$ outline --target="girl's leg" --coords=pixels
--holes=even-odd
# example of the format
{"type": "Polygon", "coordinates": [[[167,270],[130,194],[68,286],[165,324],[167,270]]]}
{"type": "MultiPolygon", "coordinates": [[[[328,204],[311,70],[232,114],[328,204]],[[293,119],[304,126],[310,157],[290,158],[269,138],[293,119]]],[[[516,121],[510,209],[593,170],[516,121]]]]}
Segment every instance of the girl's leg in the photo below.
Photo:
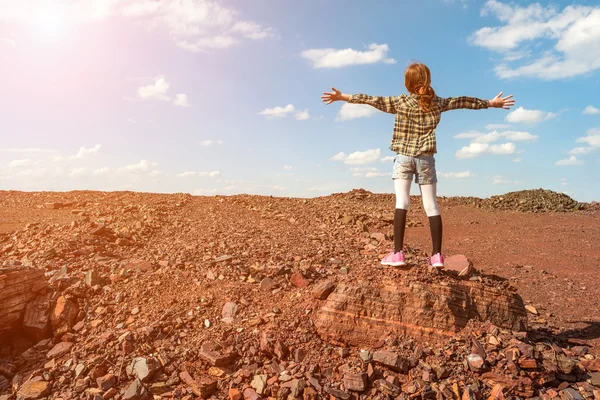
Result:
{"type": "Polygon", "coordinates": [[[441,254],[442,244],[442,221],[439,208],[437,201],[437,185],[435,184],[420,185],[420,189],[422,197],[423,205],[426,215],[428,216],[432,241],[432,255],[441,254]]]}
{"type": "Polygon", "coordinates": [[[398,252],[402,251],[405,231],[407,213],[410,205],[410,192],[411,180],[401,179],[394,179],[394,183],[396,196],[396,204],[394,218],[394,251],[398,252]]]}

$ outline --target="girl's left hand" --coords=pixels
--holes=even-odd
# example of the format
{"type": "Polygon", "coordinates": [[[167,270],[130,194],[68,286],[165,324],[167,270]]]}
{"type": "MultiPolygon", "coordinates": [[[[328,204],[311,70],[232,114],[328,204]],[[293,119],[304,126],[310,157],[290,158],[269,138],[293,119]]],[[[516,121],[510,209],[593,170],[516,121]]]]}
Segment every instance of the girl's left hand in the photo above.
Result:
{"type": "Polygon", "coordinates": [[[490,100],[489,101],[489,106],[495,108],[499,108],[508,109],[515,104],[515,100],[513,99],[513,95],[510,95],[503,98],[501,97],[503,93],[501,91],[494,99],[490,100]]]}

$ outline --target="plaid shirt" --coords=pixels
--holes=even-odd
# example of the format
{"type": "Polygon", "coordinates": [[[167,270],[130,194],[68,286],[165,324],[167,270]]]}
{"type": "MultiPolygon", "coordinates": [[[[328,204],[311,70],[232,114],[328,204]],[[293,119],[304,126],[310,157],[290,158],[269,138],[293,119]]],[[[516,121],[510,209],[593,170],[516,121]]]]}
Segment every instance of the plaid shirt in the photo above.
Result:
{"type": "Polygon", "coordinates": [[[348,103],[367,104],[387,113],[395,114],[395,125],[390,149],[399,154],[413,157],[427,154],[431,155],[437,153],[435,130],[440,121],[442,112],[457,109],[483,109],[488,108],[488,101],[470,97],[441,98],[436,96],[432,102],[431,109],[426,112],[422,111],[418,102],[418,95],[403,95],[390,97],[372,96],[361,94],[355,94],[350,96],[348,103]]]}

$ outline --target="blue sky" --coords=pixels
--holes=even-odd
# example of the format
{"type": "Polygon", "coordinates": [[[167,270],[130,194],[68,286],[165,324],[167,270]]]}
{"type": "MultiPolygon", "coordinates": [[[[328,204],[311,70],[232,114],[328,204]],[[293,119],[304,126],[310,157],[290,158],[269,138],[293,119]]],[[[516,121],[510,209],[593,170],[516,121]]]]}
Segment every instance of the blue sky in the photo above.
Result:
{"type": "Polygon", "coordinates": [[[590,1],[568,2],[517,2],[461,0],[391,1],[252,1],[162,0],[14,1],[0,0],[0,54],[2,61],[0,108],[0,189],[29,190],[130,190],[160,192],[186,192],[202,195],[245,193],[309,197],[360,188],[382,193],[392,193],[390,144],[394,117],[363,106],[323,105],[319,95],[333,86],[347,93],[390,95],[404,94],[403,71],[412,59],[426,63],[432,71],[432,86],[441,97],[464,95],[488,99],[502,91],[515,96],[517,103],[513,110],[462,110],[445,113],[437,130],[439,194],[485,197],[516,190],[542,188],[563,191],[581,201],[600,200],[600,101],[599,94],[600,43],[600,3],[590,1]]]}

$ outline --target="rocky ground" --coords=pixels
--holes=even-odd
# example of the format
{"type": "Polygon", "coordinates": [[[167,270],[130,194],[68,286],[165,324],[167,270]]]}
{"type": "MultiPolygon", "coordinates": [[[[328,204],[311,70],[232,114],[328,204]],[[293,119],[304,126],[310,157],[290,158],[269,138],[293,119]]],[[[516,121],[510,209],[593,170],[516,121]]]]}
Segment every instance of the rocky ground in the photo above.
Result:
{"type": "MultiPolygon", "coordinates": [[[[21,193],[0,191],[0,274],[0,300],[14,289],[8,277],[19,276],[29,287],[24,322],[0,341],[0,399],[78,398],[139,400],[152,398],[279,399],[361,399],[600,398],[600,287],[597,269],[600,264],[600,214],[598,204],[581,204],[563,195],[543,190],[512,193],[487,199],[442,198],[446,254],[466,254],[476,269],[461,277],[454,271],[437,272],[427,268],[425,255],[429,247],[427,220],[417,198],[413,199],[406,238],[411,268],[397,269],[377,265],[392,243],[393,197],[359,190],[315,199],[296,199],[250,196],[200,197],[119,192],[21,193]],[[329,296],[346,287],[377,287],[382,284],[403,287],[471,287],[521,295],[529,317],[524,329],[507,329],[505,320],[449,324],[462,329],[451,337],[424,336],[383,329],[376,340],[361,346],[323,331],[320,316],[329,296]]],[[[353,313],[348,324],[363,317],[353,313]]]]}

